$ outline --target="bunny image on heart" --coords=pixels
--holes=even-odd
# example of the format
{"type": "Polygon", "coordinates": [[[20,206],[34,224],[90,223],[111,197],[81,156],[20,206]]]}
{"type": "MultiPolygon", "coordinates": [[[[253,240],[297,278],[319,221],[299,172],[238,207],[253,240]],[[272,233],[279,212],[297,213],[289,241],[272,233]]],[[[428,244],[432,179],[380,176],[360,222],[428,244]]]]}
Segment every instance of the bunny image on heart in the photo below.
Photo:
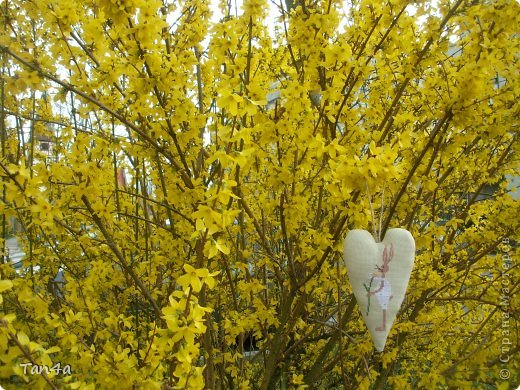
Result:
{"type": "Polygon", "coordinates": [[[393,257],[394,253],[393,245],[392,243],[389,251],[387,251],[386,245],[383,254],[383,264],[380,266],[376,266],[377,272],[375,272],[371,275],[369,275],[370,281],[368,287],[365,283],[364,286],[367,291],[368,304],[367,309],[367,315],[369,314],[370,306],[370,296],[375,295],[382,310],[382,325],[376,328],[377,331],[386,331],[386,312],[388,308],[389,301],[393,298],[390,281],[385,276],[389,269],[389,264],[393,257]],[[372,285],[377,289],[371,292],[372,285]]]}
{"type": "Polygon", "coordinates": [[[413,267],[415,252],[415,243],[413,237],[407,230],[399,228],[391,228],[386,231],[382,240],[376,240],[372,234],[366,230],[356,229],[350,230],[344,240],[344,260],[348,273],[348,277],[362,315],[375,346],[376,351],[380,352],[384,350],[387,338],[403,301],[413,267]]]}

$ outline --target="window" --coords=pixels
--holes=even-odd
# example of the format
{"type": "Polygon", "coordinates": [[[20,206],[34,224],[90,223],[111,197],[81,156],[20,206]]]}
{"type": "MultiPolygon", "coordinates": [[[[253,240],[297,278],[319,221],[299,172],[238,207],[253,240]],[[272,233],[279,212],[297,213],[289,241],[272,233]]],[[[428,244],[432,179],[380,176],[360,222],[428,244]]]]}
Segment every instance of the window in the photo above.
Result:
{"type": "Polygon", "coordinates": [[[48,152],[50,148],[49,142],[45,141],[41,141],[40,144],[40,150],[43,151],[48,152]]]}

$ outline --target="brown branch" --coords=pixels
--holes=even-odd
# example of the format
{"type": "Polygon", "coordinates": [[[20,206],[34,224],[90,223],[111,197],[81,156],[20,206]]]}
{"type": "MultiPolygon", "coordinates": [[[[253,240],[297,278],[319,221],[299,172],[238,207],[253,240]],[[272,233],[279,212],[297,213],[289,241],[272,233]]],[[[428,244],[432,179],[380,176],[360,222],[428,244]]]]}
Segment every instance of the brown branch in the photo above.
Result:
{"type": "Polygon", "coordinates": [[[162,317],[161,310],[155,300],[131,267],[128,264],[124,256],[111,236],[103,222],[92,207],[90,202],[84,194],[81,199],[87,208],[96,224],[107,242],[107,244],[117,258],[124,271],[133,279],[136,285],[143,295],[149,302],[152,306],[155,315],[158,321],[162,321],[162,317]]]}
{"type": "Polygon", "coordinates": [[[409,172],[406,178],[389,211],[386,219],[384,225],[383,230],[381,233],[381,237],[384,237],[387,229],[389,225],[397,206],[401,198],[404,194],[415,172],[418,168],[424,157],[427,152],[432,144],[436,136],[446,124],[446,128],[452,116],[451,111],[446,111],[443,117],[437,124],[433,130],[427,143],[416,160],[412,168],[409,172]]]}
{"type": "MultiPolygon", "coordinates": [[[[11,332],[7,330],[7,333],[9,337],[18,347],[22,352],[25,357],[31,362],[33,366],[40,366],[34,359],[30,353],[20,342],[16,336],[11,332]]],[[[57,390],[58,388],[54,383],[47,375],[47,374],[44,368],[41,372],[41,374],[46,382],[48,383],[51,388],[57,390]]],[[[0,321],[2,327],[7,327],[3,321],[0,321]]]]}

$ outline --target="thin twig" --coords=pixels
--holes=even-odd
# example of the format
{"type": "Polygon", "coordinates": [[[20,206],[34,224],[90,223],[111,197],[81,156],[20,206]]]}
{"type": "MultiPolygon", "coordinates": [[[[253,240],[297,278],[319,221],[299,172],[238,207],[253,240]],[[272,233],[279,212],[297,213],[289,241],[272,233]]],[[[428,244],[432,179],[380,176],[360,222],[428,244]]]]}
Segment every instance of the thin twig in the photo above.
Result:
{"type": "Polygon", "coordinates": [[[379,224],[378,237],[378,241],[381,242],[382,236],[381,238],[382,226],[382,222],[384,211],[384,201],[385,187],[383,184],[383,187],[381,197],[381,206],[379,214],[379,224]]]}

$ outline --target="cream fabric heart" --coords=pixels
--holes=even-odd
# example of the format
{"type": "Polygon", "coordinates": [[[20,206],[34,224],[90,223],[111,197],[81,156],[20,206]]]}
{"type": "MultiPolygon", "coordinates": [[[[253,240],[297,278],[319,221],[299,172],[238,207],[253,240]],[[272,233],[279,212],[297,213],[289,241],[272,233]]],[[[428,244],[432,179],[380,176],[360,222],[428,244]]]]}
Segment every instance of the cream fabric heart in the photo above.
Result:
{"type": "Polygon", "coordinates": [[[383,352],[388,334],[404,298],[412,269],[415,255],[415,243],[411,233],[404,229],[396,228],[388,230],[382,242],[376,243],[372,235],[367,230],[351,230],[344,241],[344,259],[353,291],[377,351],[383,352]]]}

